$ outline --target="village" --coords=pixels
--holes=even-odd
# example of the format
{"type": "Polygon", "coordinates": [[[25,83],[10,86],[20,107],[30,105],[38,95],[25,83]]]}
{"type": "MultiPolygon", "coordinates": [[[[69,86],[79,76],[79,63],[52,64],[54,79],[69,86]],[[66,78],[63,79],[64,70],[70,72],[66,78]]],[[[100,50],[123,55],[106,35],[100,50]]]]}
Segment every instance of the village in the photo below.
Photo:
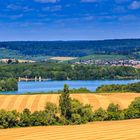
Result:
{"type": "Polygon", "coordinates": [[[89,65],[93,64],[101,66],[128,66],[138,68],[140,68],[140,60],[131,60],[133,59],[129,60],[96,60],[90,59],[88,60],[81,60],[77,62],[74,62],[74,64],[84,64],[89,65]]]}

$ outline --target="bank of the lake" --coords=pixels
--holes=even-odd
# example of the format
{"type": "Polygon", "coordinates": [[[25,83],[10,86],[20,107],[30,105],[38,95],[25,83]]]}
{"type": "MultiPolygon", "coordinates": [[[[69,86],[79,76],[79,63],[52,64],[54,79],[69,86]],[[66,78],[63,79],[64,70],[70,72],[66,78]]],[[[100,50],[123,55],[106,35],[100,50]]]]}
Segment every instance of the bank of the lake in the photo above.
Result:
{"type": "Polygon", "coordinates": [[[81,88],[86,88],[93,92],[95,92],[98,87],[102,85],[120,84],[126,84],[140,82],[140,80],[90,80],[86,81],[82,80],[78,80],[76,81],[51,81],[35,82],[32,81],[28,82],[19,82],[18,85],[18,91],[6,92],[2,92],[5,94],[16,94],[33,93],[41,93],[39,92],[44,93],[53,91],[55,92],[59,90],[62,90],[64,85],[65,84],[69,85],[70,89],[77,89],[83,87],[81,88]]]}

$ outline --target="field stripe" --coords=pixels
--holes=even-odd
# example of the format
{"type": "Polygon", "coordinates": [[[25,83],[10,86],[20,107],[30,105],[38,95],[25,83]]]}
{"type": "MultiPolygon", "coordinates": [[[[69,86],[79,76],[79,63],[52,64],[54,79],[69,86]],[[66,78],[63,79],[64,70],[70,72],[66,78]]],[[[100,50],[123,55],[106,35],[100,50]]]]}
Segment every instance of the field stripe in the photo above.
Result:
{"type": "Polygon", "coordinates": [[[51,97],[50,102],[55,104],[58,105],[59,103],[59,95],[58,94],[55,94],[51,95],[50,99],[51,97]]]}
{"type": "Polygon", "coordinates": [[[121,109],[124,109],[125,108],[124,103],[121,99],[120,101],[120,98],[115,97],[117,98],[110,96],[107,97],[111,100],[112,103],[117,104],[119,105],[121,109]]]}
{"type": "Polygon", "coordinates": [[[2,106],[5,101],[7,97],[8,96],[2,95],[0,95],[0,107],[2,110],[2,106]]]}
{"type": "Polygon", "coordinates": [[[13,106],[13,110],[21,111],[19,109],[19,106],[21,102],[23,99],[24,95],[15,95],[18,97],[13,106]]]}
{"type": "Polygon", "coordinates": [[[11,98],[11,99],[7,106],[7,110],[13,110],[14,105],[18,97],[17,95],[13,95],[11,98]]]}
{"type": "Polygon", "coordinates": [[[41,97],[41,95],[37,95],[34,100],[34,102],[33,102],[31,107],[31,111],[36,111],[38,109],[38,105],[41,97]]]}
{"type": "Polygon", "coordinates": [[[11,101],[11,98],[15,95],[10,95],[8,96],[7,96],[2,105],[1,108],[6,110],[10,101],[11,101]]]}
{"type": "Polygon", "coordinates": [[[105,96],[99,95],[95,95],[95,94],[93,95],[99,100],[100,104],[100,105],[102,108],[107,109],[108,105],[112,102],[105,96]]]}
{"type": "Polygon", "coordinates": [[[30,109],[32,112],[31,108],[34,101],[37,95],[34,95],[29,97],[25,107],[26,108],[30,109]]]}
{"type": "Polygon", "coordinates": [[[100,106],[100,103],[98,99],[95,95],[89,94],[88,96],[87,94],[90,105],[93,107],[93,110],[97,110],[100,106]]]}
{"type": "Polygon", "coordinates": [[[51,96],[52,95],[42,95],[38,103],[38,110],[43,110],[45,106],[46,103],[49,102],[50,102],[51,96]]]}
{"type": "Polygon", "coordinates": [[[84,104],[90,104],[88,98],[88,96],[84,94],[81,94],[82,100],[84,104]]]}
{"type": "Polygon", "coordinates": [[[72,94],[71,96],[72,98],[77,100],[83,103],[84,103],[83,100],[82,96],[79,94],[72,94]]]}
{"type": "Polygon", "coordinates": [[[18,109],[20,112],[24,110],[26,107],[26,103],[27,105],[28,100],[30,97],[31,96],[23,95],[22,94],[22,99],[19,105],[18,109]]]}

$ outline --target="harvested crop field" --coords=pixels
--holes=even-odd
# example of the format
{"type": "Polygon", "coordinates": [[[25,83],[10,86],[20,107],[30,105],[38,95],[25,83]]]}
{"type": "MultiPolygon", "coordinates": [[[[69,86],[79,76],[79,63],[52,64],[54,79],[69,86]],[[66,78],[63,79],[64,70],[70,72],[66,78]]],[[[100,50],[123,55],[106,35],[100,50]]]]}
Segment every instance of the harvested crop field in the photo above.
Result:
{"type": "Polygon", "coordinates": [[[53,60],[64,61],[65,61],[77,59],[77,57],[53,57],[49,59],[53,60]]]}
{"type": "MultiPolygon", "coordinates": [[[[58,105],[59,99],[59,95],[57,94],[45,94],[43,95],[0,95],[0,109],[11,110],[16,110],[20,112],[24,110],[23,109],[27,108],[31,110],[31,111],[42,110],[43,110],[46,103],[46,102],[50,102],[54,103],[58,105]]],[[[130,93],[127,93],[123,94],[72,94],[71,97],[77,99],[83,103],[86,104],[90,104],[93,108],[94,111],[100,107],[106,109],[110,103],[112,103],[119,104],[122,109],[127,108],[130,103],[136,98],[134,97],[140,97],[140,94],[130,93]]]]}
{"type": "Polygon", "coordinates": [[[0,140],[139,140],[140,138],[140,119],[136,120],[130,120],[120,121],[100,122],[96,122],[89,124],[84,125],[68,126],[56,126],[40,127],[24,128],[20,128],[10,129],[0,130],[0,140]]]}

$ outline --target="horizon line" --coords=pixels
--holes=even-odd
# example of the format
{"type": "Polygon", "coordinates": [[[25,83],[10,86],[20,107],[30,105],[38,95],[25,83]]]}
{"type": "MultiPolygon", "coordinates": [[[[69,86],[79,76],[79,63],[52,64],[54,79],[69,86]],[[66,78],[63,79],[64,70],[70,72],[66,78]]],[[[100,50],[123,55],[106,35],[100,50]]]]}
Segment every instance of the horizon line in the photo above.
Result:
{"type": "Polygon", "coordinates": [[[92,39],[87,40],[89,39],[80,39],[72,40],[74,39],[70,40],[0,40],[0,42],[64,42],[77,41],[103,41],[116,40],[139,40],[140,38],[140,37],[138,38],[117,38],[103,39],[94,39],[96,40],[92,39]]]}

